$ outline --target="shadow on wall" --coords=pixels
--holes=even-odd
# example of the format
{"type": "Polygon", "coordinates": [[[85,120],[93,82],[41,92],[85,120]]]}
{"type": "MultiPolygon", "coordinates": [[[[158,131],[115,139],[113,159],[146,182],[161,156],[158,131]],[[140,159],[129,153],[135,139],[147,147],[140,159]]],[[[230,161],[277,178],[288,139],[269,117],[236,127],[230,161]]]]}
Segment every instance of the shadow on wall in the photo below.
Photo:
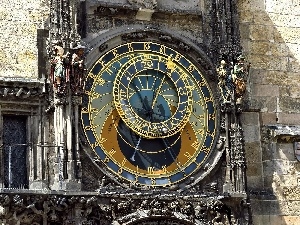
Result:
{"type": "Polygon", "coordinates": [[[246,154],[248,167],[247,176],[253,214],[254,225],[300,225],[300,163],[295,158],[293,146],[294,137],[290,135],[281,137],[272,135],[270,128],[280,129],[281,125],[300,126],[300,42],[300,0],[293,0],[289,1],[279,0],[254,1],[238,0],[240,13],[242,44],[251,66],[249,82],[249,112],[245,112],[243,116],[246,154]]]}

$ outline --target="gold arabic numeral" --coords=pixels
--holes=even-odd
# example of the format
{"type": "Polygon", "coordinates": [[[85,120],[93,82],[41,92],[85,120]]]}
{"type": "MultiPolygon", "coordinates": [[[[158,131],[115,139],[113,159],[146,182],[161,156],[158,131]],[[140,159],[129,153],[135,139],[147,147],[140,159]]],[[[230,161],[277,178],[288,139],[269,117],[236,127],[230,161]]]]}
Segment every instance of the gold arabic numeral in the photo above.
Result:
{"type": "Polygon", "coordinates": [[[107,82],[100,76],[99,75],[96,79],[97,84],[101,85],[101,86],[105,84],[107,82]]]}
{"type": "Polygon", "coordinates": [[[160,53],[165,55],[166,53],[166,47],[163,45],[161,45],[160,48],[160,53]]]}
{"type": "Polygon", "coordinates": [[[204,107],[204,102],[200,100],[199,100],[195,102],[197,104],[203,107],[204,107]]]}
{"type": "Polygon", "coordinates": [[[155,178],[151,178],[151,184],[154,185],[156,184],[156,182],[155,178]]]}
{"type": "Polygon", "coordinates": [[[209,120],[215,120],[215,114],[213,113],[214,114],[209,114],[209,120]]]}
{"type": "Polygon", "coordinates": [[[180,76],[183,80],[187,82],[186,80],[188,79],[188,74],[181,70],[178,71],[180,72],[178,72],[180,76]]]}
{"type": "Polygon", "coordinates": [[[149,167],[147,168],[148,174],[152,174],[150,175],[154,174],[154,167],[149,167]]]}
{"type": "Polygon", "coordinates": [[[95,147],[99,146],[99,143],[96,142],[90,145],[92,149],[95,149],[95,147]]]}
{"type": "Polygon", "coordinates": [[[204,134],[204,129],[199,129],[195,131],[195,134],[198,135],[198,134],[203,136],[204,134]]]}
{"type": "Polygon", "coordinates": [[[179,86],[178,90],[179,95],[183,96],[181,95],[187,95],[187,93],[185,89],[186,88],[180,87],[179,86]]]}
{"type": "Polygon", "coordinates": [[[88,77],[95,79],[97,78],[97,75],[96,75],[92,73],[88,73],[88,77]]]}
{"type": "Polygon", "coordinates": [[[199,87],[206,86],[206,84],[204,80],[201,80],[197,81],[199,87]]]}
{"type": "Polygon", "coordinates": [[[210,149],[206,147],[203,147],[201,150],[201,152],[205,152],[203,153],[208,154],[210,151],[210,149]]]}
{"type": "Polygon", "coordinates": [[[197,125],[198,123],[194,121],[191,121],[190,123],[192,127],[198,126],[197,125]]]}
{"type": "Polygon", "coordinates": [[[114,49],[112,52],[115,57],[117,57],[119,55],[117,49],[114,49]]]}
{"type": "Polygon", "coordinates": [[[127,160],[128,159],[124,158],[121,164],[121,166],[118,170],[118,174],[122,174],[123,170],[123,168],[125,164],[127,161],[127,160]]]}
{"type": "Polygon", "coordinates": [[[107,155],[103,161],[104,163],[108,163],[110,160],[110,159],[107,155]]]}
{"type": "Polygon", "coordinates": [[[204,97],[204,100],[207,102],[213,102],[213,98],[211,96],[209,97],[204,97]]]}
{"type": "Polygon", "coordinates": [[[163,166],[162,167],[162,172],[163,174],[167,174],[167,166],[165,165],[163,166]]]}
{"type": "Polygon", "coordinates": [[[132,43],[128,43],[128,48],[129,52],[134,52],[134,50],[132,46],[132,43]]]}
{"type": "Polygon", "coordinates": [[[101,137],[99,141],[99,142],[101,145],[107,141],[107,140],[108,139],[104,138],[101,137]]]}
{"type": "Polygon", "coordinates": [[[150,55],[146,54],[144,56],[144,61],[142,63],[144,68],[147,69],[152,69],[153,67],[153,63],[151,59],[150,55]]]}
{"type": "MultiPolygon", "coordinates": [[[[164,63],[165,64],[167,63],[167,59],[165,57],[162,57],[162,56],[158,56],[158,61],[164,63]]],[[[160,64],[158,63],[158,64],[160,64]]],[[[159,65],[158,66],[159,66],[159,65]]]]}
{"type": "Polygon", "coordinates": [[[180,60],[181,56],[178,52],[174,58],[174,60],[178,62],[180,60]]]}
{"type": "Polygon", "coordinates": [[[191,73],[192,72],[195,70],[195,66],[191,64],[188,68],[187,70],[191,73]]]}
{"type": "Polygon", "coordinates": [[[195,115],[198,120],[203,120],[204,119],[204,115],[202,114],[198,115],[195,115]]]}
{"type": "Polygon", "coordinates": [[[149,49],[150,51],[150,43],[149,42],[145,42],[144,45],[144,50],[148,51],[149,49]]]}
{"type": "Polygon", "coordinates": [[[100,96],[101,95],[92,91],[85,91],[85,95],[86,94],[92,99],[99,98],[100,96]]]}
{"type": "Polygon", "coordinates": [[[198,141],[195,141],[190,145],[196,150],[199,148],[200,144],[198,141]]]}

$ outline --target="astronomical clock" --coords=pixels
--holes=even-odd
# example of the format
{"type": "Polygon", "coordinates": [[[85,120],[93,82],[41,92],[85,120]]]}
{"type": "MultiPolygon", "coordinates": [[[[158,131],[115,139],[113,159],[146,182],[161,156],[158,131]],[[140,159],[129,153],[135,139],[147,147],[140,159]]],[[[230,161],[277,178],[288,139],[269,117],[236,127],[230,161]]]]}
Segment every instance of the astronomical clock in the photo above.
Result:
{"type": "Polygon", "coordinates": [[[104,171],[117,180],[124,186],[137,187],[175,187],[183,188],[182,182],[188,179],[200,179],[204,175],[203,168],[207,163],[209,157],[213,157],[218,127],[218,111],[215,99],[215,92],[207,81],[207,76],[195,62],[173,46],[153,41],[130,41],[113,47],[104,52],[92,65],[88,72],[84,92],[81,116],[84,133],[90,147],[94,152],[104,171]]]}

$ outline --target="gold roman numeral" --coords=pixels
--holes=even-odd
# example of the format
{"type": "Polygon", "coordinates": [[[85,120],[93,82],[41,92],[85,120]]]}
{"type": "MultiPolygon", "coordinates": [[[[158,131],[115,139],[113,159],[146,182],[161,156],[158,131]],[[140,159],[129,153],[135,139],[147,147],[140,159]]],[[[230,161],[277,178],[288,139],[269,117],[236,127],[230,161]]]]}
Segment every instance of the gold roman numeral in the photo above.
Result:
{"type": "Polygon", "coordinates": [[[191,146],[196,150],[199,148],[200,144],[198,141],[194,141],[191,146]]]}
{"type": "Polygon", "coordinates": [[[185,152],[184,155],[185,156],[188,158],[189,161],[192,157],[190,153],[189,152],[185,152]]]}

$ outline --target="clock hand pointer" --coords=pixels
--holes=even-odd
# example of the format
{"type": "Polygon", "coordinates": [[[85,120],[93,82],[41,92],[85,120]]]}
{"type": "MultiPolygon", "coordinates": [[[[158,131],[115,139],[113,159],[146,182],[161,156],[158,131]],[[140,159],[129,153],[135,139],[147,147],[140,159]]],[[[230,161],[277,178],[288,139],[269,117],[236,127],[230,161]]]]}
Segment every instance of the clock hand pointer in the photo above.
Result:
{"type": "Polygon", "coordinates": [[[160,84],[160,85],[155,93],[155,95],[153,99],[151,108],[153,111],[155,103],[157,100],[159,94],[163,85],[165,78],[165,76],[163,76],[163,78],[160,84]]]}
{"type": "Polygon", "coordinates": [[[172,158],[175,163],[176,163],[178,169],[179,167],[180,171],[184,173],[184,172],[181,167],[178,163],[178,162],[175,157],[174,154],[174,152],[167,139],[163,138],[162,139],[165,146],[168,150],[168,151],[172,158]]]}
{"type": "Polygon", "coordinates": [[[138,141],[135,147],[135,150],[131,158],[129,158],[133,161],[135,161],[135,157],[137,150],[138,150],[141,139],[141,136],[140,136],[138,141]]]}
{"type": "Polygon", "coordinates": [[[132,82],[135,90],[139,97],[143,106],[146,111],[145,113],[147,113],[148,108],[147,105],[146,106],[141,95],[140,91],[138,90],[137,89],[137,88],[134,82],[132,82]]]}

